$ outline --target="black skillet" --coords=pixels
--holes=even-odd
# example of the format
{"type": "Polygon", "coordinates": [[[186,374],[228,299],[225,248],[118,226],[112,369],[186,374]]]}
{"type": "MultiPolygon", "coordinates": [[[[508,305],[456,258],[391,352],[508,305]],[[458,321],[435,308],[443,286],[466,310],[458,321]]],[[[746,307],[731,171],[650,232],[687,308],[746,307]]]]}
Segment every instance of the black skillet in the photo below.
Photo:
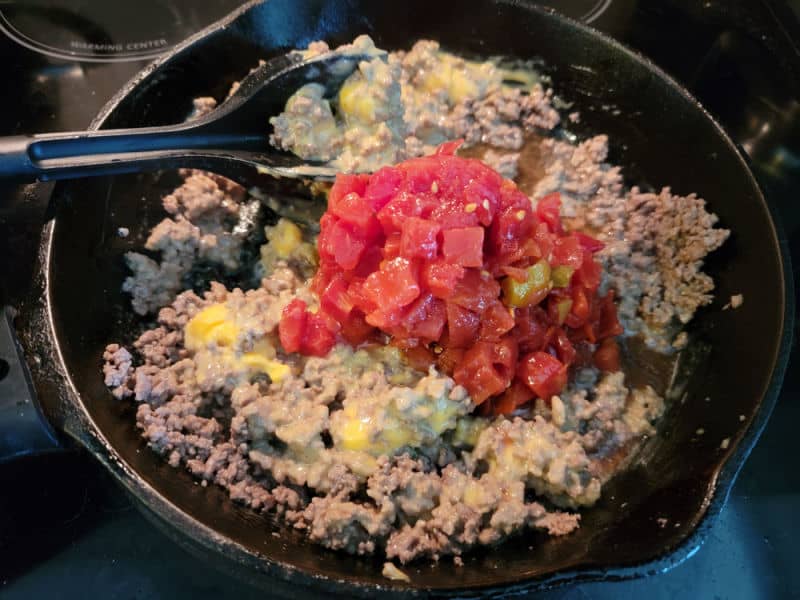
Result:
{"type": "Polygon", "coordinates": [[[186,472],[173,469],[147,449],[134,428],[134,406],[113,400],[103,384],[100,369],[102,348],[109,341],[129,341],[142,324],[133,317],[119,288],[125,275],[121,253],[141,246],[148,230],[164,216],[158,197],[176,183],[175,174],[118,176],[57,184],[53,196],[54,216],[45,229],[34,293],[21,309],[16,324],[41,411],[52,429],[36,438],[38,408],[25,402],[25,372],[7,344],[2,351],[10,370],[0,385],[5,450],[46,450],[54,435],[85,447],[111,471],[153,521],[195,552],[276,594],[336,593],[347,596],[407,596],[417,594],[500,595],[590,579],[631,577],[656,572],[678,564],[696,551],[723,505],[737,473],[764,426],[775,401],[788,355],[793,298],[788,260],[763,197],[741,153],[704,109],[682,88],[646,60],[591,29],[547,11],[513,2],[485,1],[464,8],[421,0],[389,3],[349,0],[306,2],[272,0],[264,4],[249,5],[180,46],[144,70],[108,104],[92,125],[95,129],[171,124],[185,118],[194,96],[213,94],[218,98],[257,61],[320,38],[340,44],[366,32],[384,49],[408,48],[416,38],[437,38],[445,48],[461,53],[543,59],[542,70],[552,76],[557,92],[583,114],[574,130],[581,137],[600,131],[611,135],[611,162],[622,165],[629,182],[672,186],[677,193],[698,192],[734,234],[706,266],[717,282],[717,300],[695,318],[685,361],[684,394],[661,423],[661,436],[649,440],[639,461],[609,484],[599,505],[585,511],[579,532],[556,540],[527,532],[495,548],[474,551],[459,568],[447,561],[405,567],[413,583],[391,582],[380,576],[382,560],[347,556],[312,545],[270,516],[262,516],[232,503],[221,489],[199,487],[186,472]],[[745,304],[737,310],[721,310],[729,296],[742,292],[745,304]],[[125,240],[115,234],[118,226],[132,229],[125,240]],[[12,414],[30,417],[25,421],[10,421],[12,414]],[[12,427],[31,436],[11,436],[12,427]]]}

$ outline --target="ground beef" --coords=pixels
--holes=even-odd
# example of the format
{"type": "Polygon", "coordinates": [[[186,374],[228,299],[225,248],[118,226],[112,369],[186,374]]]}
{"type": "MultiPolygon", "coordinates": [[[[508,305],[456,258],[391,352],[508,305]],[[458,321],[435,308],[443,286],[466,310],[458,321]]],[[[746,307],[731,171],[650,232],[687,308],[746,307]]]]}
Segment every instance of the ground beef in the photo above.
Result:
{"type": "Polygon", "coordinates": [[[217,102],[215,98],[211,97],[198,97],[193,100],[193,105],[192,110],[186,120],[193,120],[199,118],[208,114],[216,108],[217,102]]]}
{"type": "Polygon", "coordinates": [[[538,494],[545,495],[555,503],[567,507],[593,504],[599,498],[601,483],[591,472],[591,463],[581,443],[581,435],[573,431],[563,431],[540,416],[535,416],[532,420],[499,418],[482,432],[471,456],[472,461],[486,461],[490,466],[489,475],[503,481],[520,481],[533,488],[538,494]]]}
{"type": "Polygon", "coordinates": [[[118,344],[109,344],[106,348],[103,355],[104,364],[103,368],[104,382],[106,386],[110,388],[113,395],[119,399],[130,396],[132,392],[130,388],[132,369],[132,356],[126,349],[118,344]]]}
{"type": "Polygon", "coordinates": [[[492,92],[484,98],[470,100],[456,106],[448,120],[448,124],[457,138],[463,138],[467,144],[483,143],[498,148],[517,151],[522,148],[526,131],[538,129],[551,130],[559,124],[560,116],[552,106],[552,90],[545,90],[539,85],[535,85],[528,94],[516,88],[502,88],[492,92]]]}
{"type": "Polygon", "coordinates": [[[494,544],[524,526],[549,529],[556,534],[565,534],[577,527],[580,516],[557,512],[550,513],[538,502],[524,502],[524,484],[520,481],[510,482],[485,474],[478,478],[454,464],[443,468],[441,475],[429,475],[439,479],[438,504],[426,515],[393,531],[386,544],[386,553],[388,558],[397,558],[402,564],[421,556],[437,559],[443,555],[460,554],[476,544],[494,544]]]}
{"type": "Polygon", "coordinates": [[[504,178],[513,179],[517,177],[520,153],[516,152],[505,153],[501,153],[489,148],[480,159],[485,163],[501,174],[504,178]]]}
{"type": "Polygon", "coordinates": [[[706,255],[720,246],[729,235],[729,231],[715,228],[717,217],[705,211],[705,202],[693,195],[676,197],[667,187],[659,193],[644,193],[634,187],[620,203],[624,208],[624,216],[609,223],[599,211],[596,203],[590,203],[589,222],[593,225],[610,224],[612,232],[607,238],[609,245],[599,254],[605,263],[606,286],[618,289],[620,319],[631,334],[642,332],[649,344],[663,351],[668,348],[678,325],[687,323],[699,307],[709,303],[714,286],[711,278],[701,271],[706,255]]]}
{"type": "Polygon", "coordinates": [[[433,509],[441,491],[441,479],[431,475],[431,466],[423,460],[411,459],[407,454],[394,459],[383,456],[379,460],[377,469],[370,477],[367,483],[367,493],[380,508],[391,507],[406,519],[415,519],[427,514],[433,509]]]}
{"type": "Polygon", "coordinates": [[[169,303],[183,286],[183,280],[198,261],[220,265],[231,272],[239,267],[242,242],[247,232],[238,232],[234,230],[244,192],[242,187],[222,177],[197,171],[187,171],[184,183],[163,199],[164,208],[175,218],[167,218],[154,227],[145,245],[146,249],[160,253],[160,262],[137,252],[130,252],[125,255],[126,263],[132,273],[123,284],[123,290],[132,295],[132,306],[137,314],[148,314],[169,303]]]}
{"type": "Polygon", "coordinates": [[[742,294],[731,295],[729,302],[723,306],[723,310],[734,309],[738,308],[744,304],[744,298],[742,294]]]}
{"type": "Polygon", "coordinates": [[[194,223],[201,219],[205,220],[218,221],[228,218],[237,218],[240,205],[245,196],[245,191],[241,186],[223,177],[199,171],[190,171],[183,184],[163,199],[163,204],[166,211],[173,215],[179,215],[194,223]]]}
{"type": "Polygon", "coordinates": [[[159,327],[146,331],[137,339],[134,345],[144,359],[146,364],[154,365],[161,368],[165,368],[178,359],[186,356],[186,352],[181,346],[183,339],[183,334],[179,331],[170,331],[163,327],[159,327]]]}
{"type": "Polygon", "coordinates": [[[269,142],[276,147],[291,152],[307,160],[328,161],[336,157],[341,150],[343,142],[336,123],[329,101],[324,98],[325,90],[323,85],[311,83],[307,85],[299,92],[295,94],[284,112],[270,120],[273,130],[269,142]]]}
{"type": "Polygon", "coordinates": [[[186,273],[183,266],[169,263],[160,264],[154,260],[142,254],[135,252],[128,252],[125,256],[125,262],[132,275],[126,278],[121,289],[131,296],[131,304],[135,313],[142,315],[149,313],[168,303],[180,289],[182,276],[186,273]]]}
{"type": "MultiPolygon", "coordinates": [[[[598,211],[606,209],[616,215],[616,211],[620,210],[618,198],[623,189],[621,170],[605,162],[608,152],[608,138],[604,135],[597,135],[575,145],[552,138],[542,139],[540,145],[541,159],[544,175],[533,188],[532,198],[538,198],[555,191],[560,192],[562,201],[562,217],[570,219],[582,216],[585,211],[584,203],[595,199],[600,202],[608,200],[598,211]]],[[[582,228],[587,224],[582,220],[575,224],[576,228],[582,228]]]]}
{"type": "Polygon", "coordinates": [[[707,212],[705,208],[705,201],[692,194],[688,196],[679,196],[672,194],[669,188],[665,188],[658,194],[640,192],[637,188],[632,188],[625,204],[629,214],[626,232],[634,253],[654,253],[656,264],[662,279],[659,283],[645,290],[640,309],[648,325],[657,329],[663,329],[676,319],[682,324],[689,323],[697,308],[710,302],[714,286],[712,278],[701,271],[704,259],[708,253],[720,247],[729,235],[729,230],[714,228],[718,220],[716,216],[707,212]]]}

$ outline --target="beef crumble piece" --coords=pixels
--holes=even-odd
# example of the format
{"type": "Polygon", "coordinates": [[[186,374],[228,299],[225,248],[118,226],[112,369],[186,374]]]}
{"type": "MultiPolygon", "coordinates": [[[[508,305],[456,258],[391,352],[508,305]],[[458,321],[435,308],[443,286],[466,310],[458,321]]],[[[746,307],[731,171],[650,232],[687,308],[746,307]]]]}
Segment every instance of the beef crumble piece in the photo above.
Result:
{"type": "Polygon", "coordinates": [[[183,279],[198,261],[219,265],[231,272],[238,268],[244,234],[235,232],[234,226],[245,191],[240,186],[222,177],[198,171],[189,171],[183,184],[163,199],[164,209],[174,217],[162,221],[153,229],[145,244],[145,248],[160,254],[159,262],[138,252],[128,252],[124,259],[132,273],[123,283],[123,290],[131,294],[133,310],[142,315],[152,312],[165,305],[180,291],[183,279]]]}

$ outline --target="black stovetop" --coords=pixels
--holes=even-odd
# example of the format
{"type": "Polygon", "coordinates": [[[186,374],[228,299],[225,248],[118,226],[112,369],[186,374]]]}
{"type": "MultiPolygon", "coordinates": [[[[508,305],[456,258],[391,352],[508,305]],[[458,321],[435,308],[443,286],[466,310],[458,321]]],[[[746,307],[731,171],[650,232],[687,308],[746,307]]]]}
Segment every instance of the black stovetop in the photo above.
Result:
{"type": "MultiPolygon", "coordinates": [[[[552,0],[545,2],[611,33],[654,59],[691,89],[751,156],[755,170],[778,214],[796,265],[800,265],[800,173],[800,0],[552,0]]],[[[0,597],[14,600],[45,597],[68,598],[261,598],[265,595],[219,573],[175,545],[143,517],[97,462],[79,451],[54,456],[26,459],[0,467],[0,597]]],[[[0,2],[0,71],[5,75],[5,89],[0,98],[0,135],[84,128],[111,95],[153,56],[241,3],[237,0],[141,0],[127,4],[84,0],[0,2]]],[[[800,357],[796,349],[789,365],[782,394],[766,431],[743,469],[727,505],[705,544],[692,558],[670,571],[636,581],[591,583],[547,592],[544,598],[800,598],[800,574],[796,556],[800,555],[800,477],[795,461],[796,423],[800,422],[800,357]]],[[[25,292],[37,238],[36,217],[44,214],[44,206],[8,186],[0,188],[0,257],[14,255],[14,261],[0,259],[0,304],[11,304],[25,292]]]]}

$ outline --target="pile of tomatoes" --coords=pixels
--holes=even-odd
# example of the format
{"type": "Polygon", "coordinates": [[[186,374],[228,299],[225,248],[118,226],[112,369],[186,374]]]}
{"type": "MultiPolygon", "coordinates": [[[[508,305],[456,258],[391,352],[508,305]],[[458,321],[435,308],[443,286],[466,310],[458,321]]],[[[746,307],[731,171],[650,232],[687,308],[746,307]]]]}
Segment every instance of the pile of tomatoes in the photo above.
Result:
{"type": "Polygon", "coordinates": [[[601,268],[594,255],[604,244],[584,234],[565,232],[559,215],[560,199],[556,193],[541,198],[536,205],[512,183],[478,160],[454,156],[460,142],[442,144],[434,155],[409,160],[369,175],[339,175],[330,192],[318,242],[320,265],[311,287],[320,298],[320,309],[312,313],[300,299],[286,307],[278,329],[284,350],[323,357],[340,338],[353,345],[387,338],[405,351],[412,363],[421,367],[434,364],[466,388],[483,413],[506,414],[535,397],[548,399],[566,386],[569,366],[593,364],[607,371],[619,370],[619,351],[614,338],[621,333],[612,293],[599,296],[601,268]]]}

